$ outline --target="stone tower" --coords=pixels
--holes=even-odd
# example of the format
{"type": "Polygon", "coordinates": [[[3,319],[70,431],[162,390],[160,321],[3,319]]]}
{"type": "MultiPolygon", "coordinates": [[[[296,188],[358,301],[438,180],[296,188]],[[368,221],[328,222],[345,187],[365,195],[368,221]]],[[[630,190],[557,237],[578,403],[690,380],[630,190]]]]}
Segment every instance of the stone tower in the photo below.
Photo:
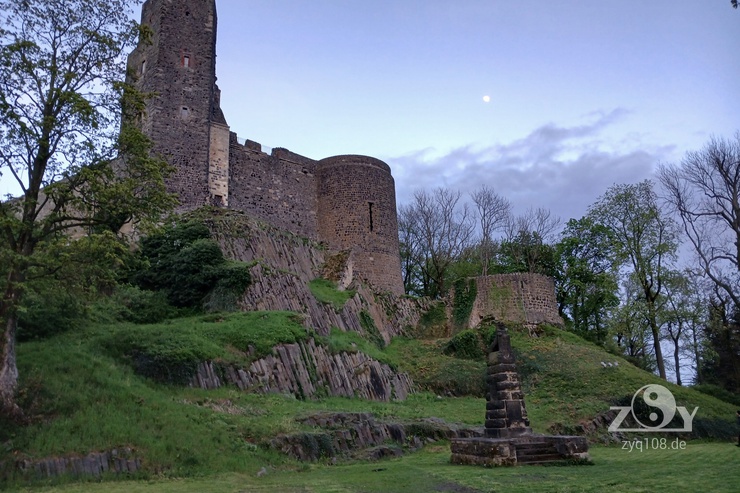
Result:
{"type": "Polygon", "coordinates": [[[403,295],[404,289],[401,273],[394,181],[389,165],[373,157],[354,155],[345,155],[327,158],[319,161],[317,169],[318,187],[318,236],[334,250],[352,250],[355,270],[378,288],[403,295]]]}
{"type": "Polygon", "coordinates": [[[379,290],[401,295],[404,291],[400,262],[394,182],[388,165],[372,157],[352,155],[337,156],[316,161],[281,148],[274,148],[268,155],[259,143],[249,140],[242,144],[236,133],[230,131],[220,107],[220,93],[216,83],[216,54],[217,20],[215,0],[146,0],[143,5],[141,23],[152,32],[150,39],[143,39],[128,58],[129,68],[140,90],[153,94],[142,117],[142,129],[153,141],[153,151],[166,159],[176,170],[167,180],[167,189],[179,196],[179,213],[210,204],[239,210],[286,231],[326,243],[330,251],[351,251],[351,271],[355,277],[367,281],[379,290]]]}
{"type": "Polygon", "coordinates": [[[180,201],[179,210],[186,210],[212,203],[228,204],[228,157],[229,129],[219,106],[219,94],[215,77],[217,21],[215,0],[146,0],[142,8],[141,24],[149,28],[152,34],[150,40],[142,40],[129,57],[129,69],[135,73],[139,90],[156,94],[148,103],[146,115],[142,123],[144,131],[154,142],[154,151],[164,157],[176,170],[167,182],[168,190],[177,194],[180,201]]]}

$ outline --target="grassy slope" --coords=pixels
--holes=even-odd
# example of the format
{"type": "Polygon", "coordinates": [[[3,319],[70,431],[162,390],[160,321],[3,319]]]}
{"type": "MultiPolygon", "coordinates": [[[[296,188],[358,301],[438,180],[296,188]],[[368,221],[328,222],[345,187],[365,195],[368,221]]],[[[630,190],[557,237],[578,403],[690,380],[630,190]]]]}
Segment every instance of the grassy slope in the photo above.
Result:
{"type": "MultiPolygon", "coordinates": [[[[19,361],[28,399],[35,400],[44,420],[25,428],[0,427],[0,460],[22,457],[37,458],[131,446],[141,452],[150,471],[161,471],[167,476],[194,476],[241,472],[251,477],[264,465],[279,471],[311,470],[318,483],[340,471],[365,471],[361,465],[324,469],[318,466],[305,466],[255,445],[279,432],[298,431],[294,417],[322,410],[374,412],[380,418],[410,419],[434,416],[454,422],[482,424],[484,409],[483,399],[438,397],[435,393],[423,392],[402,403],[380,403],[336,398],[305,402],[281,395],[249,395],[230,389],[211,391],[161,385],[136,375],[120,352],[131,346],[126,340],[181,354],[199,353],[216,342],[221,349],[215,357],[240,359],[248,344],[294,340],[301,337],[296,323],[285,313],[253,313],[181,320],[155,326],[131,326],[93,327],[41,342],[23,343],[19,348],[19,361]]],[[[568,333],[554,331],[546,337],[532,339],[513,333],[513,342],[519,353],[530,416],[536,431],[544,431],[553,426],[571,425],[607,410],[615,399],[630,396],[642,385],[660,380],[621,361],[617,369],[602,369],[600,361],[618,359],[568,333]]],[[[440,355],[440,341],[396,340],[385,352],[386,360],[412,373],[418,382],[441,389],[473,382],[482,375],[483,362],[470,362],[440,355]]],[[[680,405],[701,407],[696,417],[708,420],[725,419],[724,429],[732,429],[733,406],[695,392],[669,385],[680,405]]],[[[431,476],[445,459],[445,452],[406,458],[388,468],[434,468],[426,472],[431,476]]],[[[458,476],[454,467],[447,473],[452,480],[458,476]]],[[[618,462],[623,455],[605,455],[618,462]]],[[[287,471],[283,477],[297,478],[287,471]]],[[[239,491],[216,488],[212,491],[239,491]]]]}
{"type": "Polygon", "coordinates": [[[440,491],[469,493],[505,491],[509,493],[554,492],[611,493],[634,492],[644,493],[686,491],[711,491],[715,493],[735,493],[740,479],[737,463],[740,450],[728,444],[689,443],[684,451],[655,450],[631,453],[618,447],[594,447],[591,452],[595,465],[578,467],[542,467],[498,468],[492,469],[450,465],[449,448],[444,445],[427,446],[424,451],[398,459],[369,464],[311,465],[298,470],[270,470],[260,478],[251,471],[214,475],[209,477],[172,480],[132,481],[101,484],[92,483],[43,488],[19,488],[17,492],[64,493],[227,493],[250,492],[317,493],[416,493],[440,491]]]}
{"type": "MultiPolygon", "coordinates": [[[[520,332],[511,332],[513,346],[518,356],[517,362],[523,386],[529,416],[536,432],[567,432],[577,425],[609,410],[610,406],[625,405],[639,388],[647,384],[656,383],[666,386],[674,395],[678,405],[686,407],[690,412],[698,406],[694,424],[715,437],[717,433],[731,434],[734,409],[732,405],[693,390],[662,381],[656,376],[640,369],[569,332],[550,328],[541,338],[531,338],[520,332]],[[619,363],[618,367],[604,368],[601,361],[619,363]]],[[[396,339],[387,350],[398,362],[400,368],[410,372],[417,382],[432,386],[435,391],[444,395],[450,389],[469,389],[483,394],[482,376],[486,365],[479,361],[462,360],[440,354],[445,340],[416,341],[396,339]]]]}

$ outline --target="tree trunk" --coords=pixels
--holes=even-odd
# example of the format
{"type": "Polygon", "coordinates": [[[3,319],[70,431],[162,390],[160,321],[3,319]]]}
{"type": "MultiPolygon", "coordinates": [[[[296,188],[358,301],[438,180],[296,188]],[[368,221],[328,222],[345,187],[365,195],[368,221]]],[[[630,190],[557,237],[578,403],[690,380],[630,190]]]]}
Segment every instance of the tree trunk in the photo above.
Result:
{"type": "Polygon", "coordinates": [[[664,361],[660,344],[659,330],[651,321],[651,329],[653,337],[654,345],[654,350],[659,373],[660,378],[667,381],[667,378],[664,361]]]}
{"type": "Polygon", "coordinates": [[[657,320],[655,303],[658,293],[653,293],[645,286],[645,296],[647,304],[648,316],[648,323],[652,333],[654,350],[660,378],[667,381],[667,378],[664,361],[660,344],[660,329],[657,320]]]}
{"type": "Polygon", "coordinates": [[[17,313],[17,308],[21,295],[21,289],[18,282],[23,278],[16,269],[12,269],[8,277],[8,283],[3,298],[0,302],[0,318],[3,322],[3,331],[0,337],[0,412],[16,417],[20,417],[22,413],[16,402],[16,393],[18,385],[18,371],[16,361],[16,335],[18,318],[17,313]]]}
{"type": "Polygon", "coordinates": [[[678,338],[672,338],[674,343],[674,360],[676,376],[676,385],[682,386],[681,374],[680,369],[679,343],[678,338]]]}
{"type": "Polygon", "coordinates": [[[695,384],[703,384],[703,379],[701,369],[701,358],[698,339],[697,336],[697,330],[694,325],[692,331],[693,344],[693,348],[695,361],[696,371],[695,384]]]}
{"type": "Polygon", "coordinates": [[[0,342],[0,412],[16,415],[20,412],[15,400],[18,383],[18,371],[16,361],[15,338],[17,323],[17,315],[14,313],[7,316],[5,325],[0,342]]]}

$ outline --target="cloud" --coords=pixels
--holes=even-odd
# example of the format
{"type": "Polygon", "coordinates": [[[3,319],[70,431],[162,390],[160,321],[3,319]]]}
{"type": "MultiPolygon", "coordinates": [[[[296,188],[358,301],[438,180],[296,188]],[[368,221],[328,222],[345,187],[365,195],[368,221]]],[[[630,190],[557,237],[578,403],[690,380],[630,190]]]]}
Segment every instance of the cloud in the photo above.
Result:
{"type": "Polygon", "coordinates": [[[443,155],[437,155],[434,149],[425,149],[387,160],[393,169],[399,204],[407,203],[416,189],[430,189],[441,186],[469,193],[483,184],[489,185],[512,202],[516,213],[521,213],[530,207],[546,207],[565,220],[584,215],[589,206],[614,183],[633,183],[652,177],[654,167],[674,151],[674,147],[642,143],[643,139],[636,135],[617,143],[602,134],[629,115],[626,110],[616,109],[610,112],[589,115],[590,122],[575,126],[560,126],[552,123],[541,126],[523,138],[507,144],[498,144],[482,148],[470,145],[455,149],[443,155]]]}

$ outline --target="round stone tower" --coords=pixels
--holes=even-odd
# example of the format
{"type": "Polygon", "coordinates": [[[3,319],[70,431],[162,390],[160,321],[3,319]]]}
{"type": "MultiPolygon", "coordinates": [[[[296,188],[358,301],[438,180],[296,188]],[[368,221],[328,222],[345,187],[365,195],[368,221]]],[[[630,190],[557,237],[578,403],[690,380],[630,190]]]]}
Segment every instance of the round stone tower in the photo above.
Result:
{"type": "Polygon", "coordinates": [[[400,295],[404,293],[400,262],[394,179],[387,164],[372,157],[353,155],[343,155],[320,160],[317,167],[318,203],[318,228],[319,238],[327,243],[331,250],[351,250],[355,273],[377,288],[400,295]]]}

